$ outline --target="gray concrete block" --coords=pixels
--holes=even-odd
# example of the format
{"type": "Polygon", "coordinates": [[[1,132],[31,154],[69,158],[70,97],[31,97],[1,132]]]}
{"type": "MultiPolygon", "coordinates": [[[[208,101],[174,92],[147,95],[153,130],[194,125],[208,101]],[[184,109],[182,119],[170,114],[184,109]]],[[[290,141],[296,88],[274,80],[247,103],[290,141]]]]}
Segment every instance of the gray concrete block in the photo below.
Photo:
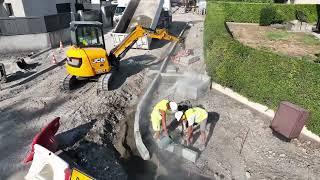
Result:
{"type": "Polygon", "coordinates": [[[172,65],[168,65],[166,69],[166,73],[177,73],[178,68],[177,67],[172,65]]]}
{"type": "Polygon", "coordinates": [[[142,159],[147,160],[151,159],[150,158],[150,155],[148,150],[144,144],[142,140],[142,139],[141,135],[139,131],[135,131],[134,135],[135,137],[136,146],[140,155],[141,155],[142,159]]]}
{"type": "Polygon", "coordinates": [[[185,148],[183,149],[182,150],[182,157],[183,157],[188,160],[195,163],[198,157],[198,153],[189,149],[185,148]]]}
{"type": "Polygon", "coordinates": [[[198,152],[192,150],[188,148],[186,148],[179,144],[171,144],[165,149],[168,151],[172,153],[173,153],[179,157],[181,157],[185,159],[195,163],[198,157],[198,152]]]}
{"type": "Polygon", "coordinates": [[[198,56],[188,56],[186,57],[180,57],[179,62],[179,64],[184,65],[189,65],[200,60],[200,57],[198,56]]]}
{"type": "Polygon", "coordinates": [[[165,136],[161,137],[159,142],[158,143],[158,147],[161,149],[163,149],[167,147],[172,143],[173,143],[172,139],[168,136],[165,136]]]}
{"type": "Polygon", "coordinates": [[[204,93],[205,93],[208,88],[210,84],[210,79],[208,76],[204,75],[198,76],[200,75],[186,75],[181,79],[176,82],[176,94],[183,98],[192,99],[197,99],[204,93]]]}
{"type": "Polygon", "coordinates": [[[173,153],[174,151],[175,144],[174,146],[174,144],[170,144],[166,149],[168,151],[173,153]]]}

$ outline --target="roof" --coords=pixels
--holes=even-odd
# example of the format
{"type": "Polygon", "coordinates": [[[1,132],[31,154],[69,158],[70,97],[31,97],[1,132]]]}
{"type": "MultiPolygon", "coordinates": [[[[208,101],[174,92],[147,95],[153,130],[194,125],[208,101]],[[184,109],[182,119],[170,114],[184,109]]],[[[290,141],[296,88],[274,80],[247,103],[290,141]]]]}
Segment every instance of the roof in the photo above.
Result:
{"type": "Polygon", "coordinates": [[[92,25],[100,26],[104,25],[100,22],[96,21],[72,21],[70,24],[70,26],[85,25],[92,25]]]}

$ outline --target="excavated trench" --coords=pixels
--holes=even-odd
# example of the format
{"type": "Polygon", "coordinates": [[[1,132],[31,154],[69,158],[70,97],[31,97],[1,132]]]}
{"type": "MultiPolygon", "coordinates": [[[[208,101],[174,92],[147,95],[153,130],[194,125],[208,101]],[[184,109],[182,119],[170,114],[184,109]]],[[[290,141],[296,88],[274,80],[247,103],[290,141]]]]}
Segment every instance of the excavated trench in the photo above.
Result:
{"type": "MultiPolygon", "coordinates": [[[[115,105],[112,110],[107,113],[99,115],[100,116],[92,121],[93,126],[85,136],[85,137],[70,147],[65,149],[65,158],[72,162],[72,166],[78,168],[97,179],[154,179],[156,170],[156,166],[151,162],[145,161],[140,157],[135,145],[133,130],[135,111],[134,112],[135,107],[126,107],[122,106],[115,108],[115,105]]],[[[125,100],[120,98],[120,102],[125,100]]]]}

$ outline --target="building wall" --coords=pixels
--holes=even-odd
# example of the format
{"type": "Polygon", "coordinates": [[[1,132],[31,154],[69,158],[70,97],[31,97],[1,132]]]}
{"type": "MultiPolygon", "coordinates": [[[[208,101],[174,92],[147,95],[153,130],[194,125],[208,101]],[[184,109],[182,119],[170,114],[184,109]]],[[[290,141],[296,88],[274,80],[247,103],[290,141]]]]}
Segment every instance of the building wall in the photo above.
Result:
{"type": "Polygon", "coordinates": [[[3,6],[5,9],[5,3],[11,3],[13,11],[15,17],[25,17],[25,13],[23,1],[25,0],[4,0],[3,6]]]}
{"type": "Polygon", "coordinates": [[[8,53],[26,51],[31,51],[44,49],[50,47],[50,38],[49,38],[47,33],[42,33],[40,34],[29,34],[25,35],[5,36],[0,36],[0,54],[4,53],[8,53]]]}
{"type": "Polygon", "coordinates": [[[57,31],[45,33],[33,34],[20,35],[8,36],[0,36],[0,54],[17,52],[26,51],[33,51],[45,49],[51,47],[58,47],[61,41],[65,44],[70,43],[71,39],[70,34],[70,30],[71,29],[67,28],[66,29],[62,29],[57,31]]]}
{"type": "Polygon", "coordinates": [[[0,4],[0,17],[8,17],[6,12],[7,12],[5,8],[5,3],[11,3],[15,18],[16,17],[22,17],[39,16],[43,16],[48,15],[57,14],[56,4],[66,3],[70,3],[72,13],[73,12],[75,12],[75,4],[76,0],[4,0],[3,4],[0,4]]]}
{"type": "Polygon", "coordinates": [[[24,7],[25,11],[25,16],[42,16],[55,14],[57,13],[56,9],[56,5],[55,1],[51,0],[23,0],[24,7]]]}
{"type": "Polygon", "coordinates": [[[0,18],[3,17],[8,17],[7,11],[6,11],[4,3],[0,3],[0,18]]]}

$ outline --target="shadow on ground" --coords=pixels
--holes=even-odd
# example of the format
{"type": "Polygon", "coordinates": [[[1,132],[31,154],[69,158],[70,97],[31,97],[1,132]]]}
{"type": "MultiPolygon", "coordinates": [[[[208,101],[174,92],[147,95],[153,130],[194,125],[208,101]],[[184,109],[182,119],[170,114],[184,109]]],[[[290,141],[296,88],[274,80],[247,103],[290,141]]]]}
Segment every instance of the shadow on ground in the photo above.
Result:
{"type": "Polygon", "coordinates": [[[143,70],[147,68],[161,63],[161,61],[152,62],[155,61],[157,58],[155,56],[151,55],[140,55],[138,56],[134,56],[127,59],[121,61],[120,65],[120,69],[119,71],[115,71],[113,75],[112,76],[112,81],[111,85],[110,90],[114,90],[117,89],[122,86],[123,83],[125,83],[127,78],[133,75],[137,74],[143,70]]]}
{"type": "Polygon", "coordinates": [[[33,80],[41,75],[42,75],[56,68],[56,67],[64,65],[64,64],[66,60],[67,59],[65,59],[61,61],[55,65],[53,65],[43,70],[32,75],[28,75],[30,76],[25,78],[27,79],[22,80],[22,81],[11,86],[8,88],[13,88],[18,86],[21,85],[25,84],[33,80]]]}
{"type": "Polygon", "coordinates": [[[62,149],[73,146],[76,143],[80,140],[84,138],[93,126],[96,121],[95,119],[89,122],[78,126],[74,128],[64,132],[57,134],[55,137],[57,140],[59,144],[59,149],[62,149]]]}
{"type": "Polygon", "coordinates": [[[17,160],[14,155],[23,150],[28,147],[36,133],[40,131],[40,129],[36,128],[36,123],[33,127],[32,123],[50,112],[55,110],[59,106],[67,101],[67,99],[62,98],[43,104],[43,106],[36,109],[28,109],[23,107],[31,100],[27,98],[20,101],[14,103],[9,106],[3,107],[0,112],[0,117],[2,117],[0,121],[0,134],[1,140],[0,153],[1,151],[0,160],[1,165],[0,172],[1,176],[4,180],[7,178],[24,165],[21,163],[24,157],[17,160]],[[21,132],[21,127],[25,126],[25,124],[29,124],[24,128],[21,132]]]}

